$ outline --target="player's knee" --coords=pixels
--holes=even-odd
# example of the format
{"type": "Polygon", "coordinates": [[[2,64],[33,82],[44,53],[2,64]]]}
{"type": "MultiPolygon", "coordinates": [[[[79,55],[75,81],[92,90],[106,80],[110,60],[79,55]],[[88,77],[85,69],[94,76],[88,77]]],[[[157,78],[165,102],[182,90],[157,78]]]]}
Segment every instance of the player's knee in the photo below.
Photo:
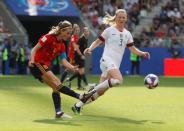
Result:
{"type": "Polygon", "coordinates": [[[117,85],[121,85],[122,83],[122,79],[115,79],[111,78],[110,80],[109,78],[109,83],[110,87],[117,86],[117,85]]]}
{"type": "Polygon", "coordinates": [[[60,90],[63,86],[61,83],[57,84],[59,83],[55,84],[54,84],[52,88],[54,92],[55,90],[56,92],[60,90]]]}

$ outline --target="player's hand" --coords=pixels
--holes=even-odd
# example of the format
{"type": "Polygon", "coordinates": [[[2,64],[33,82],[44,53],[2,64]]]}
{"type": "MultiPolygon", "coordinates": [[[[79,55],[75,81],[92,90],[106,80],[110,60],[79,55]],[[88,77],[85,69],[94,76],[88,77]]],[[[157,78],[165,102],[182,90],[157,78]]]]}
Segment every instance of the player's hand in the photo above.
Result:
{"type": "Polygon", "coordinates": [[[83,56],[82,54],[81,59],[83,59],[84,61],[85,58],[84,54],[83,56]]]}
{"type": "Polygon", "coordinates": [[[149,52],[143,52],[142,56],[147,59],[150,59],[150,55],[149,52]]]}
{"type": "Polygon", "coordinates": [[[74,72],[74,73],[79,71],[78,65],[76,66],[71,66],[73,67],[69,69],[73,72],[74,72]]]}
{"type": "Polygon", "coordinates": [[[34,62],[33,61],[29,61],[28,64],[29,67],[34,67],[34,62]]]}
{"type": "Polygon", "coordinates": [[[91,48],[86,48],[84,51],[84,55],[89,55],[93,52],[89,49],[91,48]]]}

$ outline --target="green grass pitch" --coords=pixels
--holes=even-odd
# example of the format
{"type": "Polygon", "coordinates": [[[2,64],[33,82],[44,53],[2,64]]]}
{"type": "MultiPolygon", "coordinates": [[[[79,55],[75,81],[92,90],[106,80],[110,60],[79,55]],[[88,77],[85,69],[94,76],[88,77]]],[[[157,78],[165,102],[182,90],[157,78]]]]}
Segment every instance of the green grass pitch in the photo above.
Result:
{"type": "MultiPolygon", "coordinates": [[[[184,78],[168,78],[160,77],[160,85],[156,89],[150,90],[143,86],[143,77],[124,77],[124,82],[122,86],[113,88],[107,91],[105,95],[93,103],[84,107],[82,111],[83,115],[78,116],[74,115],[70,109],[71,107],[77,100],[62,94],[62,102],[63,110],[68,114],[72,115],[74,119],[66,120],[54,120],[54,110],[51,95],[51,89],[35,80],[32,76],[0,76],[0,131],[184,131],[184,78]]],[[[91,76],[87,79],[92,82],[98,82],[98,76],[91,76]]],[[[74,81],[74,90],[75,86],[76,81],[74,81]]],[[[81,93],[84,92],[76,90],[81,93]]]]}

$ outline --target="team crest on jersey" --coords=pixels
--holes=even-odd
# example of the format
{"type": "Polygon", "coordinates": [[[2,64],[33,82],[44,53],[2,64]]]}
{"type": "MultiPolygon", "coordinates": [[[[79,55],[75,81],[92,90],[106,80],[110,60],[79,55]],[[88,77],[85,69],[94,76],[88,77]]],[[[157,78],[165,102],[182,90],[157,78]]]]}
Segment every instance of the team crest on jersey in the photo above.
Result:
{"type": "Polygon", "coordinates": [[[43,42],[46,42],[47,38],[45,36],[41,38],[42,43],[43,42]]]}

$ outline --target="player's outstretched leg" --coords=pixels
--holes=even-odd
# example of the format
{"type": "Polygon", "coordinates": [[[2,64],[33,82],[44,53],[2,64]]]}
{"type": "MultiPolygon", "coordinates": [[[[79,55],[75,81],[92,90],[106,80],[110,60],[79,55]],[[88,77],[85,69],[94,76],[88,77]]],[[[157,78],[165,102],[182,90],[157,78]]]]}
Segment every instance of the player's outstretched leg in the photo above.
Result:
{"type": "Polygon", "coordinates": [[[78,103],[74,104],[73,108],[72,106],[72,112],[73,110],[74,114],[80,114],[80,109],[84,104],[88,104],[94,101],[99,97],[103,95],[109,88],[113,86],[118,85],[122,82],[121,81],[117,79],[111,79],[113,78],[106,80],[95,87],[88,92],[89,93],[94,92],[92,93],[93,95],[85,102],[83,102],[79,101],[78,103]]]}
{"type": "Polygon", "coordinates": [[[96,94],[96,90],[94,90],[83,94],[82,99],[81,97],[80,101],[85,104],[93,95],[95,92],[96,94]]]}
{"type": "Polygon", "coordinates": [[[80,102],[81,105],[80,106],[77,106],[78,102],[77,104],[73,104],[75,105],[71,107],[71,108],[74,113],[74,114],[79,115],[81,110],[81,106],[82,105],[89,101],[90,101],[91,97],[96,93],[96,90],[94,90],[87,93],[84,93],[82,99],[80,99],[81,101],[80,102]]]}

